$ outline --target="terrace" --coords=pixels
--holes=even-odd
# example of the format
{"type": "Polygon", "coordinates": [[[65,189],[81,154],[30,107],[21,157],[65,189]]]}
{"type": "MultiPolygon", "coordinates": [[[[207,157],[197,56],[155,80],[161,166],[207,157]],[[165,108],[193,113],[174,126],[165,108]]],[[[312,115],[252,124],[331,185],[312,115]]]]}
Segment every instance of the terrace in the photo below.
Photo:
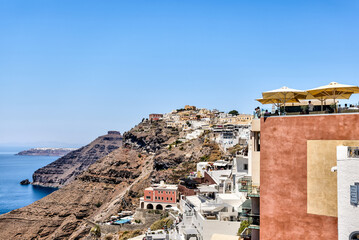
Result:
{"type": "MultiPolygon", "coordinates": [[[[343,113],[354,113],[359,112],[359,106],[352,104],[349,105],[345,104],[344,106],[338,105],[338,99],[348,99],[352,96],[350,95],[359,93],[359,87],[357,86],[341,84],[332,81],[330,84],[323,86],[303,91],[304,90],[291,89],[287,87],[265,92],[262,93],[263,98],[256,100],[263,104],[274,104],[278,109],[274,111],[273,115],[288,115],[311,114],[320,114],[343,113]]],[[[258,106],[255,110],[255,117],[259,118],[262,116],[267,117],[273,114],[266,110],[264,113],[258,106]]]]}

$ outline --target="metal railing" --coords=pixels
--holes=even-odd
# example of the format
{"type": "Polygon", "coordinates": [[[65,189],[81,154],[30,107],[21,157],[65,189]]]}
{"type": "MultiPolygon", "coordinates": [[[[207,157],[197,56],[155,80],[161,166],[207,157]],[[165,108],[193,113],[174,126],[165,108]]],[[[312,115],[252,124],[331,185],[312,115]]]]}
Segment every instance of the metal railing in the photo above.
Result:
{"type": "Polygon", "coordinates": [[[251,177],[244,177],[238,180],[239,185],[238,190],[241,192],[247,192],[249,197],[259,197],[260,193],[260,188],[257,186],[252,185],[252,182],[251,177]]]}

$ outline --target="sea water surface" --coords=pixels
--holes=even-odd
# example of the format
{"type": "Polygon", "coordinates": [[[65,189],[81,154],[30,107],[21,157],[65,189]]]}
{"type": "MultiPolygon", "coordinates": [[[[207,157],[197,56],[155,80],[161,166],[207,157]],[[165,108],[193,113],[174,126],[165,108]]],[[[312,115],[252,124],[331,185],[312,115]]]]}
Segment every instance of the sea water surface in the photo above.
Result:
{"type": "Polygon", "coordinates": [[[0,152],[0,214],[6,213],[12,210],[26,206],[42,198],[56,190],[56,188],[51,188],[28,185],[20,185],[20,181],[27,179],[32,180],[32,175],[34,171],[50,163],[59,157],[47,156],[23,156],[13,155],[16,153],[10,153],[0,152]]]}

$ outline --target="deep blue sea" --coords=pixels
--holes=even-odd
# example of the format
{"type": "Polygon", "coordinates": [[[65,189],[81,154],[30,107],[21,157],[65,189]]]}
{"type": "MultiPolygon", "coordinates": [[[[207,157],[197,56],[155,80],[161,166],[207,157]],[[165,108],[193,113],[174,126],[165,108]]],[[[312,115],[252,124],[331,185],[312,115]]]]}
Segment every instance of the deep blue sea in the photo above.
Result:
{"type": "Polygon", "coordinates": [[[32,175],[35,170],[48,164],[57,159],[59,157],[41,156],[16,156],[15,153],[0,153],[0,214],[6,213],[12,210],[26,206],[42,198],[56,190],[55,188],[47,188],[28,185],[20,185],[20,181],[27,179],[32,180],[32,175]]]}

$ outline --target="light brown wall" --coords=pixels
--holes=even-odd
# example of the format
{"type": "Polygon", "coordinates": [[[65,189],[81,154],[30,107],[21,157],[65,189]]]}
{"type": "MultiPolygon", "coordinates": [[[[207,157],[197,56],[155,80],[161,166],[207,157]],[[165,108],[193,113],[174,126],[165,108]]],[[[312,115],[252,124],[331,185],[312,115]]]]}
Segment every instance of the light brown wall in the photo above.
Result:
{"type": "Polygon", "coordinates": [[[337,231],[337,217],[309,214],[307,212],[307,140],[355,140],[359,139],[359,114],[334,114],[332,115],[313,115],[278,117],[269,117],[261,120],[261,138],[260,183],[261,187],[260,210],[260,219],[261,217],[260,230],[261,240],[286,239],[318,239],[335,240],[338,238],[337,231]]]}
{"type": "Polygon", "coordinates": [[[340,145],[349,146],[359,146],[359,141],[347,140],[308,140],[307,143],[307,213],[338,217],[337,200],[337,176],[336,172],[331,172],[331,168],[337,165],[336,147],[340,145]]]}
{"type": "Polygon", "coordinates": [[[256,151],[253,151],[252,156],[252,184],[255,186],[260,186],[260,152],[256,151]]]}

